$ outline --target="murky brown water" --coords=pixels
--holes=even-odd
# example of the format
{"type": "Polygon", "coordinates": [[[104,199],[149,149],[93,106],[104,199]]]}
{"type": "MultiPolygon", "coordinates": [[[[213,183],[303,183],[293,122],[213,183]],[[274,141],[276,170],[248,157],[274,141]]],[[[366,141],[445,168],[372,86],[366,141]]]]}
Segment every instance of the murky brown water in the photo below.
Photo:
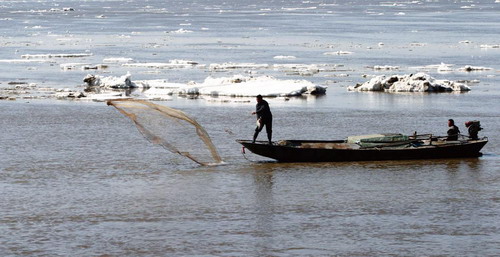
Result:
{"type": "Polygon", "coordinates": [[[1,145],[0,174],[0,254],[15,256],[90,256],[101,255],[124,256],[184,256],[188,255],[215,256],[416,256],[494,256],[499,254],[500,166],[500,147],[496,136],[500,131],[499,115],[494,96],[477,94],[408,96],[401,95],[349,93],[332,90],[328,96],[310,101],[269,99],[274,116],[275,139],[338,139],[348,135],[378,132],[445,132],[447,118],[454,118],[459,122],[474,118],[480,119],[490,141],[483,150],[484,156],[477,159],[463,159],[352,163],[286,164],[269,162],[249,153],[246,160],[240,153],[241,148],[233,139],[251,137],[255,120],[250,114],[255,103],[212,104],[203,100],[178,100],[162,103],[182,110],[194,117],[206,128],[227,165],[212,167],[202,167],[145,140],[128,119],[104,103],[33,101],[0,102],[1,145]]]}

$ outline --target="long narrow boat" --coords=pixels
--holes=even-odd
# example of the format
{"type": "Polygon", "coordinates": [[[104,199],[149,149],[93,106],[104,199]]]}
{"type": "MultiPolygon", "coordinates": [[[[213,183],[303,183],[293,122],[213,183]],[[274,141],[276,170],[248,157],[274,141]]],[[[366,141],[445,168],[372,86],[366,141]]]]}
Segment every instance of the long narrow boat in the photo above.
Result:
{"type": "Polygon", "coordinates": [[[389,135],[376,135],[352,137],[345,140],[328,141],[308,140],[284,140],[271,143],[261,141],[255,142],[248,140],[238,140],[236,141],[255,154],[274,159],[280,162],[324,162],[359,161],[401,160],[478,157],[482,155],[480,151],[488,141],[487,137],[475,140],[463,137],[461,139],[453,141],[448,141],[444,138],[434,137],[431,135],[424,135],[404,136],[400,134],[393,134],[389,135]]]}

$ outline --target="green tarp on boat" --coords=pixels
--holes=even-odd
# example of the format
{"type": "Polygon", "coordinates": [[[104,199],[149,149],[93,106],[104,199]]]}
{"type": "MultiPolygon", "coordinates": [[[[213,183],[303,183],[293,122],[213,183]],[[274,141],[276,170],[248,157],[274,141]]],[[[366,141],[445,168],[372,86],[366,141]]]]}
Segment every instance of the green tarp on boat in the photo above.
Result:
{"type": "Polygon", "coordinates": [[[351,136],[347,138],[347,143],[353,143],[358,144],[362,147],[371,147],[382,146],[395,145],[404,144],[409,142],[408,136],[400,134],[373,134],[371,135],[367,135],[351,136]]]}

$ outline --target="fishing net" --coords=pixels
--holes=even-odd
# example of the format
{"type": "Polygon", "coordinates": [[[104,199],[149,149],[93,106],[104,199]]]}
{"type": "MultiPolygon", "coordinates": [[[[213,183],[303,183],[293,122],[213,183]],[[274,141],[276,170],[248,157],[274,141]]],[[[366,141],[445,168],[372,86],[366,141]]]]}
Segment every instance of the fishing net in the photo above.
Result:
{"type": "Polygon", "coordinates": [[[140,132],[151,142],[162,146],[171,152],[184,156],[201,165],[207,165],[223,162],[205,129],[192,118],[179,110],[142,100],[126,99],[109,100],[107,105],[112,105],[119,111],[133,121],[140,132]]]}

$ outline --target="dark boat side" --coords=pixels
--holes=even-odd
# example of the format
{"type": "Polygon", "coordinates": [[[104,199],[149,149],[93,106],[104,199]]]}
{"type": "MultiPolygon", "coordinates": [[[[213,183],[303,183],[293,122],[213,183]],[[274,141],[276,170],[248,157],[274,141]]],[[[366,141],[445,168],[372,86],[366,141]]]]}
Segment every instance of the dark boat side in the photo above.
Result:
{"type": "Polygon", "coordinates": [[[348,144],[345,140],[331,141],[313,141],[289,140],[277,142],[270,145],[266,142],[259,142],[253,143],[249,140],[236,140],[253,153],[282,162],[329,162],[352,161],[370,161],[393,160],[428,159],[477,157],[481,156],[480,150],[488,142],[487,138],[475,140],[457,141],[440,143],[436,142],[431,142],[426,145],[390,146],[378,147],[361,147],[355,144],[348,144]]]}

